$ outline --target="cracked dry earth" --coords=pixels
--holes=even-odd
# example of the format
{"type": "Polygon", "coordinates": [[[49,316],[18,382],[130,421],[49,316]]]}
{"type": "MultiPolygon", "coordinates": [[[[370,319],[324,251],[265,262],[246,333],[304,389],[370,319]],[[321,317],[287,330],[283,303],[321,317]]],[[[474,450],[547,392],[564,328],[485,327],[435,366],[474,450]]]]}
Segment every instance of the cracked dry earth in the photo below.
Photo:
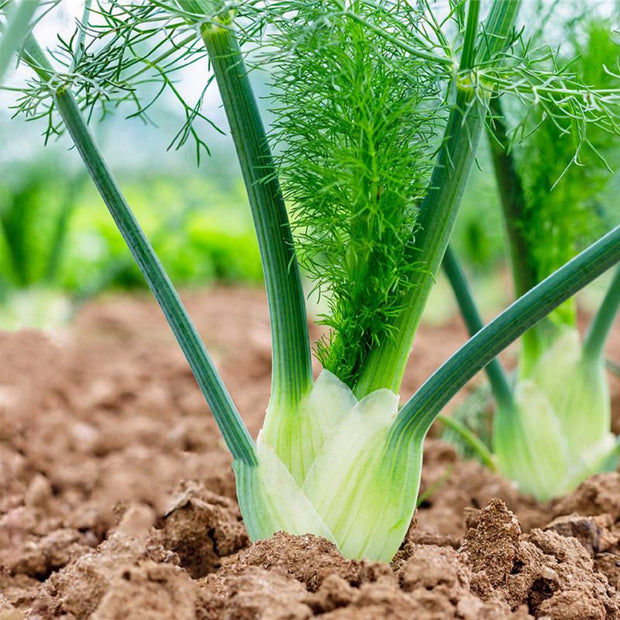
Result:
{"type": "MultiPolygon", "coordinates": [[[[472,461],[460,461],[451,447],[433,438],[427,441],[422,489],[436,489],[422,504],[401,549],[391,564],[345,560],[330,542],[309,535],[296,537],[280,533],[270,540],[250,544],[236,503],[230,460],[189,371],[154,304],[146,297],[115,297],[86,307],[69,329],[51,334],[25,331],[0,337],[0,620],[60,618],[129,619],[303,619],[319,616],[329,619],[502,619],[620,619],[620,473],[595,475],[571,495],[543,506],[518,494],[511,485],[472,461]]],[[[261,292],[224,288],[187,295],[187,302],[252,433],[256,436],[268,398],[270,365],[269,324],[261,292]]],[[[466,338],[463,329],[456,321],[443,327],[422,329],[402,391],[406,396],[466,338]]],[[[612,378],[616,431],[618,424],[620,382],[612,378]]],[[[608,352],[620,358],[620,335],[616,329],[608,352]]]]}

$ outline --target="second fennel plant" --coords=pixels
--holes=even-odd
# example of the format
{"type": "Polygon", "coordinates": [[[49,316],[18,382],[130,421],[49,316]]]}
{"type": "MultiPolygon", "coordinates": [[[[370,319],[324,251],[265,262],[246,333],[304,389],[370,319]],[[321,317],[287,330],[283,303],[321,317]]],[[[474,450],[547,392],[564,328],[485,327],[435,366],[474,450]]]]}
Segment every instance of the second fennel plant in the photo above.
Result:
{"type": "MultiPolygon", "coordinates": [[[[314,194],[311,176],[331,164],[342,171],[342,186],[334,175],[324,194],[306,196],[325,225],[325,207],[332,203],[336,222],[326,229],[298,216],[304,234],[327,249],[339,238],[348,249],[340,257],[343,301],[332,300],[333,315],[352,328],[355,313],[362,319],[352,338],[334,323],[334,339],[321,344],[320,356],[328,367],[313,383],[303,295],[283,196],[235,33],[232,12],[216,3],[182,0],[144,4],[149,19],[162,18],[202,37],[222,96],[250,200],[262,256],[271,318],[273,345],[272,395],[263,429],[255,446],[181,303],[126,202],[91,135],[70,87],[76,72],[67,77],[55,71],[44,53],[30,37],[22,56],[39,75],[100,192],[177,336],[234,458],[239,503],[251,538],[264,538],[279,530],[322,535],[334,541],[346,556],[390,560],[403,539],[413,513],[418,491],[424,436],[441,409],[463,384],[521,333],[620,258],[620,230],[613,231],[494,320],[434,374],[399,411],[397,392],[423,307],[448,241],[482,129],[491,86],[480,90],[474,80],[477,66],[498,66],[511,39],[519,3],[497,0],[480,28],[480,2],[470,1],[465,21],[455,12],[457,56],[434,15],[397,3],[276,3],[289,16],[293,13],[327,62],[338,44],[354,52],[360,45],[365,54],[347,56],[343,74],[318,84],[308,77],[308,98],[317,108],[342,100],[342,122],[329,128],[336,144],[331,153],[306,160],[308,178],[296,187],[289,176],[289,195],[299,203],[305,182],[314,194]],[[427,125],[432,98],[446,97],[443,135],[436,138],[437,158],[432,149],[436,120],[427,125]],[[451,94],[422,78],[418,84],[406,68],[424,69],[418,58],[438,70],[451,94]],[[391,78],[412,78],[389,98],[383,89],[391,78]],[[359,101],[346,98],[348,84],[373,94],[359,101]],[[373,314],[364,311],[376,299],[367,295],[366,286],[381,300],[373,314]],[[394,105],[381,115],[373,106],[374,101],[394,105]],[[437,38],[422,41],[426,25],[433,28],[437,38]],[[312,34],[332,36],[335,28],[340,40],[312,39],[312,34]],[[397,154],[403,168],[381,158],[397,154]],[[360,187],[349,192],[356,176],[360,187]],[[320,90],[327,84],[334,92],[320,90]]],[[[299,113],[290,102],[283,101],[280,118],[299,113]]],[[[322,253],[304,252],[321,269],[322,253]]],[[[123,24],[139,17],[130,3],[123,24]]],[[[320,132],[320,120],[310,116],[309,130],[320,132]]],[[[289,129],[287,139],[292,145],[302,136],[289,129]]],[[[280,47],[295,64],[295,50],[280,47]]],[[[286,58],[280,55],[279,66],[287,72],[286,58]]]]}
{"type": "MultiPolygon", "coordinates": [[[[620,304],[620,270],[616,270],[605,297],[593,319],[582,344],[576,324],[575,300],[567,301],[522,337],[518,376],[512,403],[499,403],[494,423],[494,446],[500,471],[518,484],[520,490],[543,500],[569,493],[589,475],[616,466],[618,450],[617,441],[611,431],[611,401],[605,367],[604,346],[620,304]]],[[[522,295],[572,256],[611,221],[617,219],[601,201],[602,191],[612,178],[605,160],[617,163],[620,129],[620,110],[617,103],[613,115],[603,116],[581,134],[577,150],[569,122],[524,109],[507,97],[494,99],[491,105],[490,138],[494,167],[500,193],[516,296],[522,295]],[[509,136],[514,129],[505,110],[510,110],[512,118],[521,116],[528,135],[521,144],[510,145],[509,136]]],[[[620,78],[613,72],[620,50],[620,44],[611,18],[592,17],[578,22],[572,19],[565,27],[565,35],[575,49],[564,78],[566,82],[577,79],[589,87],[613,93],[620,85],[620,78]]]]}

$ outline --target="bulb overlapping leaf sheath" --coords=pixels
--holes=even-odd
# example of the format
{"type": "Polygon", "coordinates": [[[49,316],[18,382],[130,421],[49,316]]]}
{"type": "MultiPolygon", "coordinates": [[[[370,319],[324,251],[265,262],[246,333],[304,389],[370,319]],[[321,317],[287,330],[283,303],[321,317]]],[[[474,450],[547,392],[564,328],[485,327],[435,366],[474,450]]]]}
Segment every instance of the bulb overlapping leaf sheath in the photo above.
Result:
{"type": "Polygon", "coordinates": [[[289,414],[270,408],[257,445],[258,467],[250,467],[240,462],[235,464],[241,510],[252,539],[267,538],[280,529],[297,534],[312,533],[332,540],[346,557],[389,561],[397,551],[407,531],[415,506],[419,485],[422,456],[422,441],[391,442],[390,429],[398,411],[398,396],[386,389],[377,390],[358,401],[348,387],[328,371],[323,371],[305,400],[296,412],[296,425],[288,424],[289,414]]]}
{"type": "Polygon", "coordinates": [[[611,422],[610,398],[603,361],[584,357],[577,330],[567,329],[540,358],[525,378],[519,380],[515,392],[515,411],[499,410],[495,420],[495,449],[501,473],[516,482],[521,492],[534,495],[538,500],[547,500],[572,491],[589,475],[613,467],[617,450],[615,436],[610,432],[611,422]]]}

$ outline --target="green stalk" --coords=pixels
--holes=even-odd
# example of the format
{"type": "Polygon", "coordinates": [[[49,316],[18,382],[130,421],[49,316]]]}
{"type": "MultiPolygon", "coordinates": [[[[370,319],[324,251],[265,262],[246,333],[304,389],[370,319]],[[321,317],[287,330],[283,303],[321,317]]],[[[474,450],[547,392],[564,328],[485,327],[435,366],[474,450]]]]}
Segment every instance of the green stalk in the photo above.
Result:
{"type": "Polygon", "coordinates": [[[31,27],[32,20],[41,0],[22,0],[9,18],[8,24],[0,29],[3,33],[0,43],[0,84],[9,66],[12,56],[22,45],[31,27]]]}
{"type": "MultiPolygon", "coordinates": [[[[536,273],[528,258],[532,256],[532,250],[520,222],[524,222],[524,212],[526,201],[522,180],[517,170],[516,163],[510,148],[510,143],[502,105],[498,96],[493,96],[490,103],[491,126],[488,130],[492,160],[499,193],[510,256],[510,261],[515,293],[515,298],[520,297],[537,284],[536,273]]],[[[544,349],[545,345],[537,327],[523,334],[522,343],[522,372],[526,374],[544,349]]]]}
{"type": "Polygon", "coordinates": [[[292,411],[308,392],[312,384],[311,356],[306,312],[300,274],[293,245],[293,240],[285,205],[264,128],[238,44],[229,19],[220,23],[204,24],[200,29],[221,94],[244,179],[253,215],[262,261],[270,313],[273,357],[271,406],[292,411]]]}
{"type": "MultiPolygon", "coordinates": [[[[477,34],[479,2],[475,0],[470,2],[462,56],[457,81],[457,101],[449,117],[437,163],[432,174],[429,190],[421,205],[415,251],[411,259],[420,264],[419,276],[405,293],[403,309],[394,322],[394,338],[378,345],[370,354],[360,379],[354,388],[358,398],[382,387],[398,392],[417,328],[448,243],[474,160],[478,142],[483,128],[487,105],[478,98],[471,80],[477,79],[472,71],[475,64],[475,39],[477,34]]],[[[495,0],[485,26],[486,38],[479,61],[488,62],[502,49],[513,26],[520,5],[519,1],[495,0]]]]}
{"type": "Polygon", "coordinates": [[[476,48],[476,39],[478,28],[480,8],[480,0],[469,0],[466,29],[464,37],[463,48],[460,64],[459,71],[466,71],[473,68],[475,64],[476,48]]]}
{"type": "MultiPolygon", "coordinates": [[[[484,326],[464,271],[453,249],[448,245],[442,265],[453,290],[463,318],[470,336],[481,330],[484,326]]],[[[508,409],[513,406],[513,395],[504,371],[498,359],[494,358],[485,368],[495,400],[500,407],[508,409]]]]}
{"type": "Polygon", "coordinates": [[[501,102],[498,96],[492,96],[490,103],[490,115],[492,119],[488,132],[493,165],[498,187],[500,200],[503,211],[504,223],[508,240],[515,293],[515,297],[521,297],[536,284],[536,275],[532,266],[527,259],[532,255],[527,240],[519,224],[523,219],[523,214],[526,204],[525,193],[522,181],[517,169],[513,154],[510,148],[507,128],[501,102]]]}
{"type": "Polygon", "coordinates": [[[440,415],[436,417],[439,422],[459,435],[470,447],[478,456],[484,465],[491,471],[495,471],[496,467],[492,452],[487,447],[474,433],[463,424],[454,418],[449,416],[440,415]]]}
{"type": "Polygon", "coordinates": [[[81,26],[77,39],[74,45],[74,57],[72,63],[72,70],[74,70],[79,64],[83,56],[85,40],[90,17],[92,0],[85,0],[80,22],[81,26]]]}
{"type": "Polygon", "coordinates": [[[544,280],[519,299],[476,334],[428,379],[402,408],[391,430],[392,442],[414,441],[425,435],[433,421],[448,402],[470,379],[500,352],[551,311],[620,260],[620,225],[610,232],[544,280]]]}
{"type": "Polygon", "coordinates": [[[583,355],[585,360],[598,361],[603,359],[604,349],[606,339],[613,325],[620,303],[620,265],[616,270],[603,300],[596,314],[592,320],[585,338],[583,348],[583,355]]]}
{"type": "MultiPolygon", "coordinates": [[[[55,103],[66,127],[94,183],[103,199],[172,329],[188,361],[201,390],[211,409],[227,445],[235,460],[239,460],[250,466],[256,465],[255,446],[198,333],[159,260],[121,192],[82,116],[71,91],[64,86],[60,86],[53,93],[55,103]]],[[[25,48],[25,58],[42,79],[50,82],[55,72],[32,35],[28,38],[25,48]]]]}

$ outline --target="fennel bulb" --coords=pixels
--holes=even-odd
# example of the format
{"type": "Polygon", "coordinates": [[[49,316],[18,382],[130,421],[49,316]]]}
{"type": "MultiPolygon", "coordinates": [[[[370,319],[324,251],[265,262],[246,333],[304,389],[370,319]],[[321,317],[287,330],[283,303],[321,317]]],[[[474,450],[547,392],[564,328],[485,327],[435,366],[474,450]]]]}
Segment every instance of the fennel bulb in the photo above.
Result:
{"type": "Polygon", "coordinates": [[[572,491],[587,477],[606,468],[613,467],[617,450],[616,439],[610,431],[611,423],[610,397],[602,358],[591,359],[584,356],[578,332],[567,328],[542,355],[527,375],[518,381],[514,394],[514,410],[500,408],[495,418],[494,439],[499,470],[505,476],[515,481],[521,492],[534,495],[538,500],[548,500],[572,491]]]}
{"type": "Polygon", "coordinates": [[[257,443],[258,467],[247,467],[241,460],[235,463],[241,508],[251,539],[267,538],[280,529],[300,535],[309,532],[331,539],[346,557],[389,561],[397,551],[405,535],[414,511],[419,485],[422,457],[422,440],[404,446],[391,440],[389,432],[398,412],[398,396],[387,389],[377,390],[358,401],[351,390],[333,374],[324,369],[296,414],[297,425],[289,426],[280,412],[270,408],[257,443]]]}

